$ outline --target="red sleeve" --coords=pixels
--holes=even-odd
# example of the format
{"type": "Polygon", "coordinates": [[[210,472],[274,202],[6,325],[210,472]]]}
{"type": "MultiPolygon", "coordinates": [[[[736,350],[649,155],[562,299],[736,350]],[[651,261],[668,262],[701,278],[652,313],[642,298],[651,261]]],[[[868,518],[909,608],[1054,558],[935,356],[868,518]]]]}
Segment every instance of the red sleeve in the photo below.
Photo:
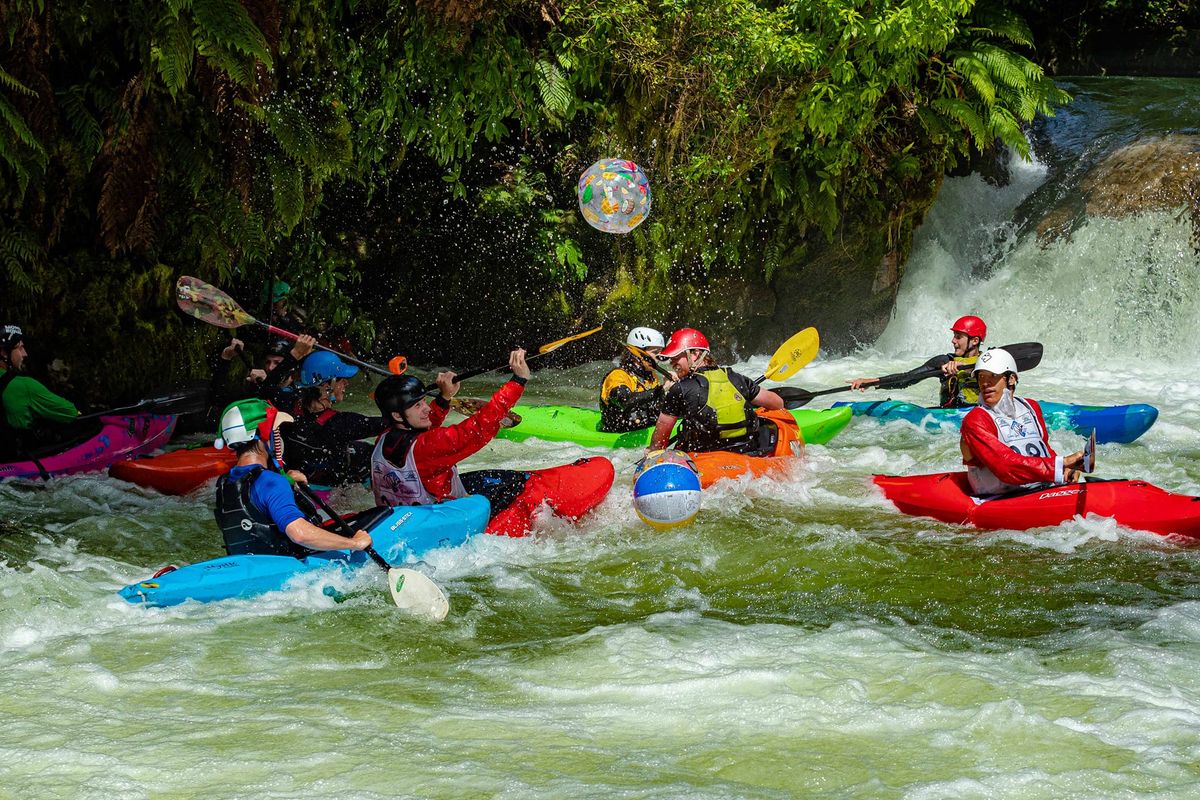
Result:
{"type": "MultiPolygon", "coordinates": [[[[977,407],[969,411],[962,422],[961,439],[964,449],[964,465],[985,467],[1005,483],[1016,485],[1044,481],[1054,482],[1061,479],[1061,460],[1048,445],[1049,457],[1038,457],[1019,454],[1001,442],[996,433],[995,423],[986,411],[977,407]],[[965,457],[966,452],[970,453],[970,458],[965,457]]],[[[1046,430],[1040,406],[1029,400],[1042,429],[1046,430]]]]}
{"type": "Polygon", "coordinates": [[[519,399],[523,391],[523,384],[511,380],[502,386],[480,410],[462,422],[448,426],[441,425],[448,410],[435,403],[431,411],[431,419],[436,425],[418,436],[414,445],[414,456],[423,480],[427,480],[436,472],[447,469],[483,448],[498,432],[502,419],[519,399]]]}

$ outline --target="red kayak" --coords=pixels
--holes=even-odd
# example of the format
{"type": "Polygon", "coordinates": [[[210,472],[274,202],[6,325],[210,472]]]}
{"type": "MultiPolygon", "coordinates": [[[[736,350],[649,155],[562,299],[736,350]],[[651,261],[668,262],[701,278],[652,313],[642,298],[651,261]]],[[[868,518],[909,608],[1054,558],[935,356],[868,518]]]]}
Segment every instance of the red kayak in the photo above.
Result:
{"type": "Polygon", "coordinates": [[[115,463],[109,470],[110,476],[170,495],[184,495],[202,486],[207,482],[228,472],[236,462],[236,457],[232,450],[227,448],[219,449],[209,446],[188,449],[180,449],[161,454],[115,463]]]}
{"type": "Polygon", "coordinates": [[[1058,485],[983,501],[970,495],[966,472],[954,472],[902,477],[875,475],[873,480],[902,513],[985,529],[1003,529],[1022,530],[1056,525],[1076,517],[1091,514],[1111,518],[1124,527],[1160,534],[1200,539],[1200,497],[1174,494],[1141,480],[1117,480],[1058,485]]]}
{"type": "Polygon", "coordinates": [[[574,520],[582,516],[599,504],[607,494],[613,484],[615,475],[611,461],[603,457],[582,458],[570,464],[541,470],[532,471],[523,491],[507,508],[492,517],[486,529],[486,533],[517,537],[524,536],[530,532],[533,516],[544,502],[556,515],[574,520]]]}

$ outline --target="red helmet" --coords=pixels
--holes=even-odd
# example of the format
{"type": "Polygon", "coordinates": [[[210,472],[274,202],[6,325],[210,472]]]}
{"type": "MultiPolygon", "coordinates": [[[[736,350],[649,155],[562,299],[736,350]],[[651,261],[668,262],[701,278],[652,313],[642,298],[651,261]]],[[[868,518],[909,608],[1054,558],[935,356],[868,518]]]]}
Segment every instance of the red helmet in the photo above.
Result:
{"type": "Polygon", "coordinates": [[[659,355],[670,358],[678,355],[686,350],[695,349],[708,351],[710,349],[709,342],[704,334],[695,328],[683,328],[674,332],[659,355]]]}
{"type": "Polygon", "coordinates": [[[976,316],[963,316],[954,322],[950,329],[953,332],[960,332],[965,334],[969,337],[974,337],[982,340],[986,339],[987,327],[983,320],[976,316]]]}

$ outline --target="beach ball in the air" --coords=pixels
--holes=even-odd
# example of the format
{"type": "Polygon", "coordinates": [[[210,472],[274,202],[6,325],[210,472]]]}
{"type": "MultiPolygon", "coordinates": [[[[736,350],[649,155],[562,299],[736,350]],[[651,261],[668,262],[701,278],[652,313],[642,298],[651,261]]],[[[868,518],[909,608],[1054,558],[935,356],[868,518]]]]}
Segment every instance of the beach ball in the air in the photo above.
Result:
{"type": "Polygon", "coordinates": [[[667,529],[689,523],[700,511],[702,494],[699,478],[695,471],[684,464],[667,461],[650,465],[635,478],[633,500],[635,511],[644,522],[657,529],[667,529]]]}
{"type": "Polygon", "coordinates": [[[603,159],[591,165],[580,177],[577,189],[579,208],[586,221],[594,228],[609,233],[628,233],[645,220],[651,209],[651,195],[647,177],[640,167],[632,161],[617,159],[603,159]]]}

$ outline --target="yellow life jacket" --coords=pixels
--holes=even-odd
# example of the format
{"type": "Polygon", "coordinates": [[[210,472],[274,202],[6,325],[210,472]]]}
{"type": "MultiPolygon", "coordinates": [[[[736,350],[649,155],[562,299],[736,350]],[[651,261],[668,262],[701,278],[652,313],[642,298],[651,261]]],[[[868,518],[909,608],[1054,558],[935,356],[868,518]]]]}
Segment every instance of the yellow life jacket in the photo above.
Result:
{"type": "MultiPolygon", "coordinates": [[[[956,375],[942,378],[941,395],[940,401],[942,407],[964,407],[976,405],[979,399],[979,393],[978,384],[974,374],[970,372],[964,373],[960,370],[956,375]]],[[[972,367],[978,361],[978,356],[957,356],[952,360],[960,365],[972,367]]]]}
{"type": "Polygon", "coordinates": [[[718,436],[722,439],[732,439],[746,436],[749,432],[747,425],[748,415],[745,398],[733,385],[724,369],[706,370],[703,374],[708,383],[708,392],[705,404],[716,412],[718,436]]]}

